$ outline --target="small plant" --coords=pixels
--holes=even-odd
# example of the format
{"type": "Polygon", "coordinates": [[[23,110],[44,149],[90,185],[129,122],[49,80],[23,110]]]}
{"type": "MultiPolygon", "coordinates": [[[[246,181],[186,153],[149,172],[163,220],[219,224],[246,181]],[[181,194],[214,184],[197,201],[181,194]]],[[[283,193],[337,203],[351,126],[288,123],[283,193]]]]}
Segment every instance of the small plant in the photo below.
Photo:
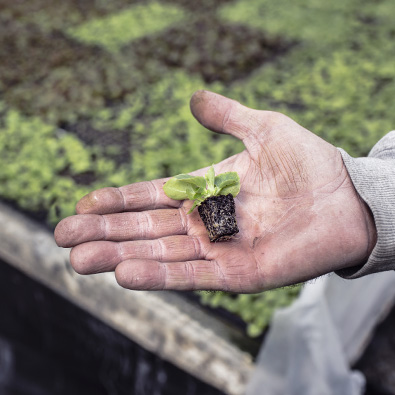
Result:
{"type": "Polygon", "coordinates": [[[214,166],[211,166],[204,177],[200,176],[192,176],[188,174],[181,174],[174,177],[167,181],[163,187],[165,194],[169,197],[176,200],[193,200],[194,204],[187,214],[190,214],[197,206],[201,218],[205,224],[209,237],[212,242],[229,240],[233,235],[239,232],[236,221],[234,197],[240,192],[240,181],[237,172],[226,172],[215,176],[214,166]]]}

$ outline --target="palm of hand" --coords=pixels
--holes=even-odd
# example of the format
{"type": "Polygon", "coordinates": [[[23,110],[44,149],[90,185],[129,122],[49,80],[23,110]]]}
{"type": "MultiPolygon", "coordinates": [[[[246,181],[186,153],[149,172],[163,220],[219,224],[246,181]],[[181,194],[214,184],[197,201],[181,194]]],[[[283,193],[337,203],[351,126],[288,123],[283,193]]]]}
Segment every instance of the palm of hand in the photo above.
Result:
{"type": "MultiPolygon", "coordinates": [[[[280,114],[272,114],[282,124],[264,132],[258,130],[251,141],[246,143],[247,150],[219,164],[217,173],[237,169],[241,178],[242,190],[236,198],[237,218],[240,232],[231,243],[218,243],[207,246],[207,259],[212,261],[217,267],[216,276],[218,288],[239,292],[257,292],[266,289],[307,280],[344,266],[345,261],[350,266],[363,259],[367,249],[367,244],[362,251],[356,249],[357,238],[352,237],[347,240],[348,227],[356,226],[361,217],[353,218],[347,215],[347,208],[352,206],[360,207],[359,201],[343,163],[340,153],[332,146],[280,114]]],[[[205,231],[196,213],[191,222],[190,233],[200,235],[205,231]]]]}
{"type": "MultiPolygon", "coordinates": [[[[231,134],[243,140],[247,150],[218,164],[215,169],[217,174],[226,171],[238,171],[243,189],[236,198],[236,213],[240,232],[232,241],[223,243],[210,243],[196,209],[191,215],[186,215],[193,202],[175,202],[165,197],[161,188],[164,180],[140,186],[147,191],[147,202],[129,203],[131,210],[167,207],[163,209],[136,214],[134,219],[127,213],[103,215],[103,221],[87,213],[106,214],[121,211],[117,203],[118,193],[108,191],[82,199],[76,210],[86,215],[70,217],[59,224],[55,234],[58,244],[64,246],[77,246],[72,250],[71,261],[77,271],[86,274],[115,269],[118,282],[125,287],[133,289],[212,289],[239,292],[256,292],[313,278],[330,271],[361,263],[372,248],[366,226],[367,210],[358,197],[342,161],[340,153],[332,146],[281,114],[251,110],[222,97],[209,93],[200,93],[192,102],[192,110],[200,122],[212,130],[231,134]],[[97,227],[108,227],[104,233],[82,236],[81,230],[97,227]],[[136,238],[136,232],[126,230],[133,223],[143,230],[136,238]],[[102,208],[90,208],[101,200],[102,208]]],[[[133,202],[136,186],[122,192],[124,210],[126,193],[133,202]]]]}

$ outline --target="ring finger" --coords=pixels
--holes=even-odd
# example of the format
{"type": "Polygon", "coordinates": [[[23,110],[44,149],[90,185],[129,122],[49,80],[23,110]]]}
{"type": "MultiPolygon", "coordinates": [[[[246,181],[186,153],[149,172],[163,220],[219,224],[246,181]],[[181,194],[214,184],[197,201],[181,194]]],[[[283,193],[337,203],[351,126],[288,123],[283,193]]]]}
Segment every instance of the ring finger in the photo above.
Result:
{"type": "Polygon", "coordinates": [[[72,249],[70,257],[71,264],[76,271],[81,274],[90,274],[104,272],[114,271],[117,265],[123,261],[131,259],[144,259],[170,262],[205,259],[206,255],[207,245],[210,242],[204,238],[192,236],[180,235],[178,236],[171,236],[153,240],[141,240],[120,242],[102,241],[94,241],[80,244],[72,249]]]}

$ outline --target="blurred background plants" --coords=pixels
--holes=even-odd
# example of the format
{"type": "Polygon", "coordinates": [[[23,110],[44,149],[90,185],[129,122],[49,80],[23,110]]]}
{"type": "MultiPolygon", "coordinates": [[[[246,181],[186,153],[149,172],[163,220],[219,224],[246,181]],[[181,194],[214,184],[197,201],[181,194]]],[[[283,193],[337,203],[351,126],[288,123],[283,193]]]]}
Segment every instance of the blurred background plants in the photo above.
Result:
{"type": "MultiPolygon", "coordinates": [[[[316,0],[229,0],[213,1],[166,0],[146,2],[135,0],[100,0],[56,2],[48,0],[0,0],[0,197],[53,227],[60,218],[73,214],[76,201],[90,190],[106,186],[114,186],[186,172],[217,162],[242,150],[242,144],[228,136],[212,134],[196,123],[189,111],[189,98],[195,90],[205,88],[224,94],[255,108],[281,111],[328,141],[356,156],[366,155],[377,140],[395,126],[393,99],[395,91],[395,52],[393,44],[395,37],[395,3],[391,0],[368,2],[360,0],[323,2],[316,0]]],[[[297,287],[255,295],[201,294],[203,303],[223,307],[243,317],[251,336],[260,335],[276,307],[288,305],[299,292],[297,287]]]]}

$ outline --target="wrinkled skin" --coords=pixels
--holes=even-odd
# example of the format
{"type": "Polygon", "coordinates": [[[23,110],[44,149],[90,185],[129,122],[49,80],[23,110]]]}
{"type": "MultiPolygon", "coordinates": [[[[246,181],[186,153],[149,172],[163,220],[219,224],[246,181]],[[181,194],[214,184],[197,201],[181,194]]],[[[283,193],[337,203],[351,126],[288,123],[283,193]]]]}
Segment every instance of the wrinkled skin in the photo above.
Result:
{"type": "MultiPolygon", "coordinates": [[[[275,112],[252,110],[234,101],[208,91],[197,91],[191,99],[191,111],[198,121],[214,132],[230,134],[243,141],[246,150],[214,166],[216,174],[227,171],[238,171],[241,181],[241,191],[236,198],[236,212],[240,233],[230,242],[210,243],[206,231],[197,211],[186,215],[193,202],[172,201],[163,192],[164,179],[133,184],[118,188],[106,188],[92,192],[81,199],[77,206],[78,215],[66,218],[59,223],[55,231],[55,238],[59,246],[72,247],[71,264],[78,273],[88,274],[115,270],[116,279],[122,287],[141,290],[195,290],[204,289],[251,293],[304,281],[339,269],[363,264],[376,244],[376,231],[370,210],[357,194],[337,149],[285,116],[275,112]]],[[[195,174],[203,175],[207,169],[200,169],[195,174]]]]}

